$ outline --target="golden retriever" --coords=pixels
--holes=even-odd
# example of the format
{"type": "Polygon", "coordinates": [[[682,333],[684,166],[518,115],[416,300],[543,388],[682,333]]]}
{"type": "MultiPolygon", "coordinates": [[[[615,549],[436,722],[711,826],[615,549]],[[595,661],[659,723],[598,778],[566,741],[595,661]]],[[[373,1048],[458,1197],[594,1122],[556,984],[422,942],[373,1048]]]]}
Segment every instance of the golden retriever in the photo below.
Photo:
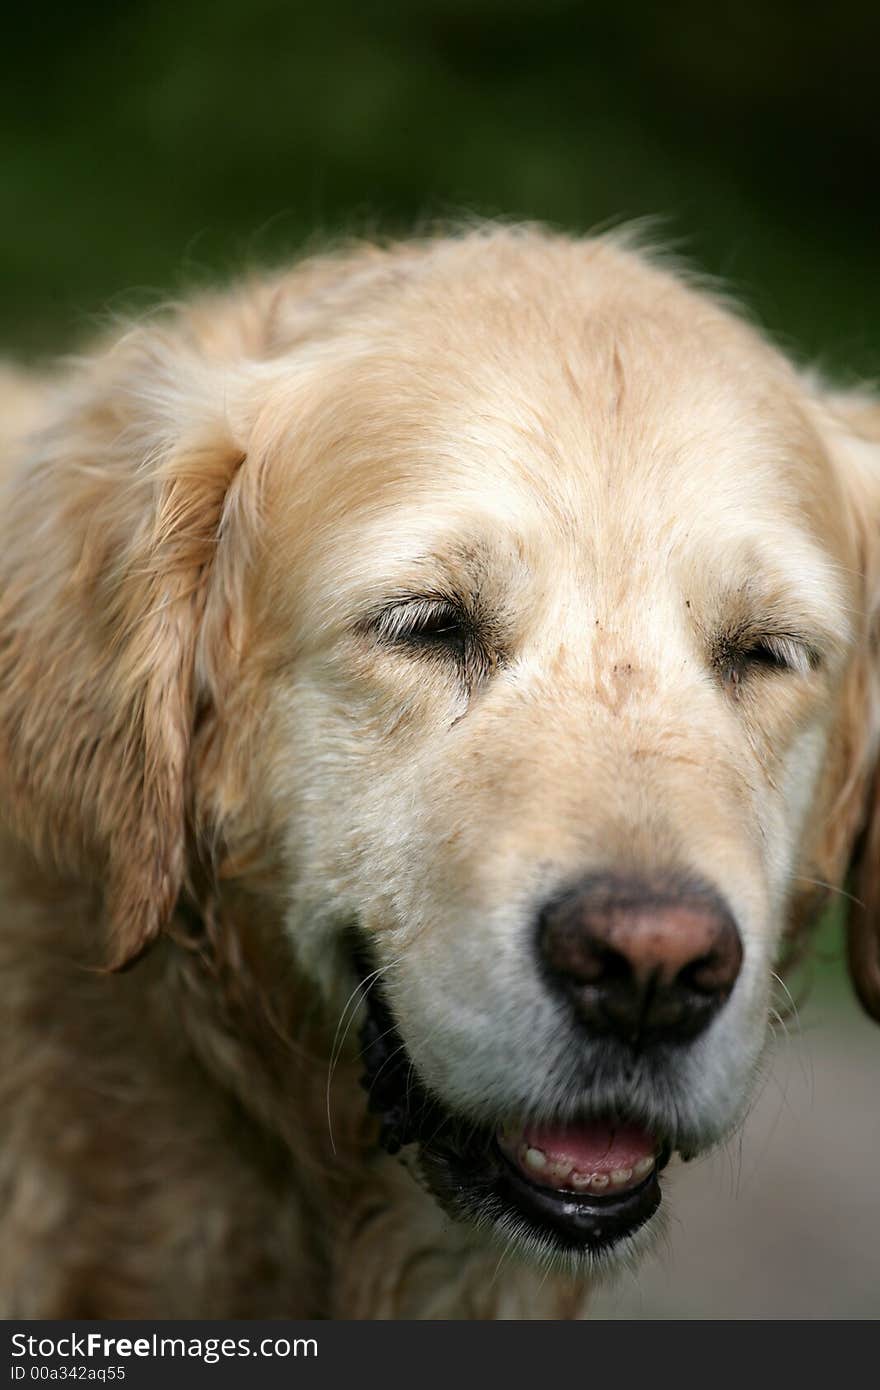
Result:
{"type": "Polygon", "coordinates": [[[880,409],[866,393],[835,393],[795,368],[711,290],[615,235],[582,241],[532,228],[485,227],[387,247],[357,246],[189,303],[120,333],[49,381],[5,375],[0,624],[0,763],[3,993],[0,1097],[3,1314],[28,1317],[578,1317],[587,1307],[591,1279],[640,1254],[658,1228],[663,1165],[724,1140],[743,1118],[766,1050],[773,967],[802,941],[828,890],[855,876],[848,954],[862,1003],[880,1016],[878,865],[880,409]]]}

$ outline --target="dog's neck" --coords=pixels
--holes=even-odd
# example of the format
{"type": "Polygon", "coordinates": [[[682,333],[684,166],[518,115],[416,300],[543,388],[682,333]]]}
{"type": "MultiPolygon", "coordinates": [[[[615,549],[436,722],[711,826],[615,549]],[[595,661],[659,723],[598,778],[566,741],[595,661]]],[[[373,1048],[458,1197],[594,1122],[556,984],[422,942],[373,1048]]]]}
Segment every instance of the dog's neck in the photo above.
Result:
{"type": "Polygon", "coordinates": [[[360,1148],[371,1142],[375,1124],[367,1119],[355,1061],[342,1058],[332,1075],[332,1136],[327,1119],[327,1079],[334,1026],[320,997],[299,972],[275,910],[241,886],[225,885],[221,894],[199,906],[182,898],[164,942],[158,948],[166,957],[178,991],[198,1000],[199,1008],[187,1018],[193,1046],[217,1083],[233,1091],[248,1112],[293,1149],[301,1147],[303,1124],[323,1137],[326,1150],[360,1148]]]}
{"type": "Polygon", "coordinates": [[[335,1022],[316,990],[301,975],[275,910],[262,896],[233,881],[198,904],[183,894],[164,934],[133,968],[121,975],[106,974],[107,951],[106,924],[97,889],[51,870],[10,834],[0,833],[0,898],[32,904],[24,947],[51,962],[55,988],[63,989],[67,972],[90,976],[94,989],[117,994],[138,1030],[166,1031],[186,1047],[213,1085],[233,1098],[253,1121],[292,1152],[302,1149],[302,1128],[309,1128],[309,1146],[325,1147],[329,1156],[360,1153],[375,1143],[377,1124],[367,1116],[359,1076],[362,1069],[351,1055],[342,1056],[334,1067],[330,1100],[332,1139],[328,1122],[327,1082],[335,1022]]]}

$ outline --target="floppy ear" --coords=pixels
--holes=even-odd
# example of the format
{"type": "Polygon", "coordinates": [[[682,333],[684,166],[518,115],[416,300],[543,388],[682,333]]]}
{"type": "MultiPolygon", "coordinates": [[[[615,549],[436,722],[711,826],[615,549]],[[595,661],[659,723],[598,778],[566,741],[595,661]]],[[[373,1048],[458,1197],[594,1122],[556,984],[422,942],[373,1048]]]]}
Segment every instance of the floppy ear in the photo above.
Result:
{"type": "Polygon", "coordinates": [[[219,367],[188,359],[171,336],[150,330],[131,335],[121,348],[85,367],[84,378],[54,410],[54,420],[11,476],[0,562],[0,790],[3,814],[41,860],[101,887],[112,934],[111,969],[129,965],[154,940],[174,909],[186,872],[188,766],[197,694],[194,677],[198,636],[226,499],[245,455],[221,413],[228,383],[215,381],[219,367]]]}
{"type": "MultiPolygon", "coordinates": [[[[258,513],[257,469],[242,467],[251,406],[276,378],[290,386],[293,353],[372,295],[381,295],[428,255],[427,247],[392,253],[361,245],[187,305],[168,324],[134,329],[84,366],[71,384],[28,407],[43,425],[7,475],[0,503],[0,816],[43,862],[101,889],[112,933],[112,969],[133,962],[166,925],[188,874],[188,844],[201,830],[192,824],[194,723],[236,682],[218,668],[241,643],[243,562],[258,513]],[[227,528],[243,543],[223,545],[227,528]]],[[[221,756],[208,718],[201,727],[214,762],[221,756]]],[[[199,775],[205,784],[218,772],[203,756],[199,775]]],[[[222,822],[232,798],[208,812],[222,822]]]]}
{"type": "Polygon", "coordinates": [[[837,732],[837,753],[843,770],[826,828],[830,862],[826,871],[832,882],[847,878],[851,895],[846,899],[848,964],[854,987],[865,1010],[880,1023],[880,400],[857,393],[829,393],[823,397],[823,431],[841,478],[851,515],[858,569],[863,585],[860,641],[843,690],[842,719],[837,732]]]}
{"type": "Polygon", "coordinates": [[[880,777],[876,773],[870,792],[870,805],[866,821],[853,858],[851,880],[856,901],[849,904],[847,935],[849,969],[859,999],[871,1017],[880,1023],[880,868],[880,777]]]}

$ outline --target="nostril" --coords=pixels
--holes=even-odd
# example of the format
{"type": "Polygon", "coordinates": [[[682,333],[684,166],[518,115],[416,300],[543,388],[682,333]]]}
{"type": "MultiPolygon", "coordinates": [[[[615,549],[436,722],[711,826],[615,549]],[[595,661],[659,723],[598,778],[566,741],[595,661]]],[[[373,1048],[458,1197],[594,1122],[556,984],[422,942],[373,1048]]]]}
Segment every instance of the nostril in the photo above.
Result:
{"type": "Polygon", "coordinates": [[[548,910],[541,916],[540,950],[546,964],[554,974],[575,985],[590,985],[606,979],[627,977],[631,969],[626,956],[598,934],[590,930],[576,904],[563,903],[548,910]]]}
{"type": "Polygon", "coordinates": [[[711,994],[717,992],[719,980],[719,963],[715,953],[710,953],[690,963],[681,969],[676,977],[677,983],[698,993],[711,994]]]}
{"type": "Polygon", "coordinates": [[[718,925],[715,948],[688,963],[678,972],[677,980],[683,986],[701,994],[726,997],[738,977],[742,962],[742,947],[739,935],[732,921],[727,920],[718,925]]]}
{"type": "Polygon", "coordinates": [[[619,981],[627,981],[631,978],[633,971],[631,962],[623,952],[605,944],[600,948],[601,970],[601,978],[609,983],[619,981]]]}

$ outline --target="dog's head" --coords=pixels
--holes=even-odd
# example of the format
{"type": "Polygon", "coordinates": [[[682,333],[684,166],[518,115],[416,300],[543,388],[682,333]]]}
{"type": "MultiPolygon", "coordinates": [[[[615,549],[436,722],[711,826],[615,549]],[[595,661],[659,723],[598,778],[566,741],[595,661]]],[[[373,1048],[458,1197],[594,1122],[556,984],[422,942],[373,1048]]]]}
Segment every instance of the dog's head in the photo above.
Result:
{"type": "MultiPolygon", "coordinates": [[[[41,468],[74,536],[52,560],[67,618],[87,593],[92,618],[48,664],[39,709],[15,705],[15,796],[21,824],[49,823],[62,855],[74,841],[104,866],[121,961],[156,934],[182,888],[189,854],[206,849],[273,899],[291,951],[337,1013],[359,977],[372,985],[364,1064],[389,1145],[418,1142],[425,1176],[447,1208],[575,1265],[630,1239],[659,1205],[659,1172],[672,1150],[693,1155],[730,1133],[745,1113],[766,1046],[775,966],[859,857],[849,955],[863,1003],[880,1015],[876,837],[872,785],[878,750],[876,615],[880,522],[880,426],[871,401],[829,397],[711,295],[614,241],[575,242],[534,232],[493,231],[312,266],[244,298],[205,304],[169,330],[148,330],[94,370],[44,450],[41,468]],[[63,753],[77,719],[83,725],[73,763],[63,753]]],[[[20,672],[29,620],[53,650],[38,599],[46,579],[16,600],[7,681],[21,696],[35,688],[20,672]]]]}

